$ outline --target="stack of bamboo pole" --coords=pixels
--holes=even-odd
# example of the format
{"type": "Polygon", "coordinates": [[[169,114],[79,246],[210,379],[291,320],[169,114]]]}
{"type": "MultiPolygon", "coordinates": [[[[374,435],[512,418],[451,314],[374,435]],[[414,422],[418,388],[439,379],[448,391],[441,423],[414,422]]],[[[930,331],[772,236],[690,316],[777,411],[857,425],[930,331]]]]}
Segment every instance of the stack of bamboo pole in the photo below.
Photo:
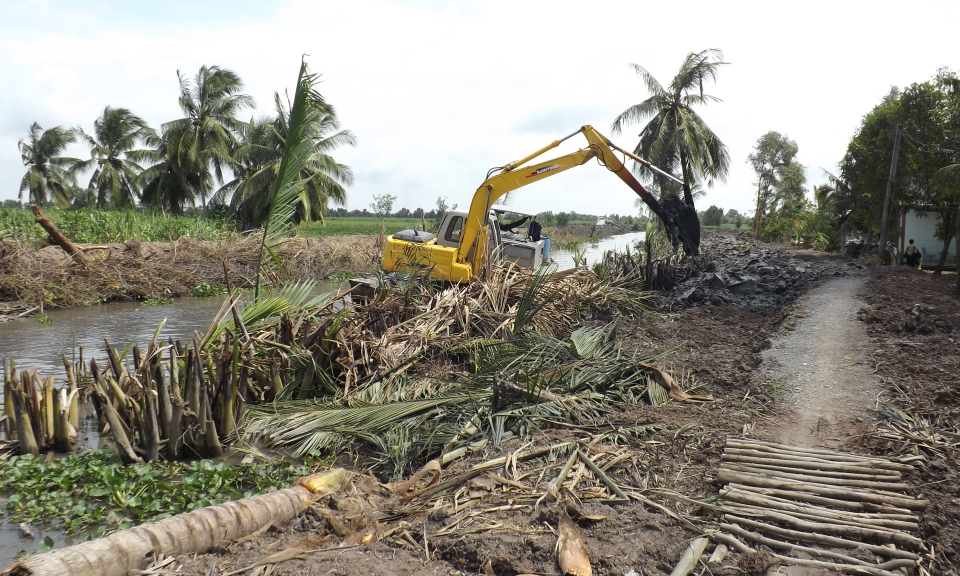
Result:
{"type": "Polygon", "coordinates": [[[15,364],[11,359],[8,370],[4,365],[4,412],[7,438],[19,442],[19,453],[37,455],[50,447],[59,452],[70,452],[72,439],[76,438],[79,426],[78,395],[79,391],[75,381],[71,378],[69,386],[56,389],[52,376],[42,380],[33,369],[17,372],[15,364]]]}
{"type": "Polygon", "coordinates": [[[911,488],[901,477],[913,466],[883,458],[862,456],[815,448],[802,448],[754,440],[727,438],[718,480],[725,485],[721,491],[723,520],[713,538],[744,552],[751,552],[758,543],[774,550],[773,555],[786,563],[818,566],[839,571],[858,570],[880,576],[893,576],[893,569],[916,567],[925,548],[921,539],[908,532],[919,530],[919,519],[915,514],[929,503],[903,494],[911,488]],[[806,555],[802,558],[791,557],[790,553],[806,555]]]}

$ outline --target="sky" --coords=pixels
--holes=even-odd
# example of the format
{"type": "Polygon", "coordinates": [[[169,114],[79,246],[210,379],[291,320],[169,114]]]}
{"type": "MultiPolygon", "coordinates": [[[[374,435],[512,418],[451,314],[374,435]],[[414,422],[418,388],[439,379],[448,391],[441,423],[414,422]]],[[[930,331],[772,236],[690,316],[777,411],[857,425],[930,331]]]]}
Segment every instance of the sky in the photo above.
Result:
{"type": "MultiPolygon", "coordinates": [[[[274,93],[294,88],[301,57],[323,78],[318,90],[335,106],[342,126],[356,134],[358,145],[337,150],[333,157],[353,168],[356,183],[348,189],[348,208],[368,208],[374,194],[397,195],[396,207],[433,209],[439,196],[464,208],[490,168],[521,158],[588,123],[626,149],[634,148],[641,125],[629,126],[619,135],[610,134],[611,123],[620,112],[649,95],[629,64],[640,64],[666,86],[688,53],[716,47],[728,62],[704,91],[723,100],[698,111],[729,149],[732,170],[725,182],[718,182],[697,205],[700,210],[713,205],[750,214],[754,201],[754,174],[746,159],[758,137],[773,129],[797,141],[810,186],[824,182],[823,168],[833,173],[861,119],[894,86],[931,79],[938,67],[960,68],[960,45],[955,41],[960,2],[916,0],[907,4],[886,1],[728,2],[544,1],[328,0],[167,0],[163,2],[2,0],[0,10],[0,200],[16,198],[24,169],[17,146],[34,121],[43,126],[81,127],[88,132],[106,105],[129,108],[155,126],[179,117],[177,70],[192,77],[202,65],[217,65],[237,72],[257,106],[241,118],[271,114],[274,93]]],[[[621,181],[593,162],[519,190],[512,201],[523,208],[596,214],[635,214],[635,196],[621,181]]],[[[586,143],[580,136],[566,141],[554,154],[570,153],[586,143]]],[[[90,151],[77,145],[68,149],[69,156],[87,158],[90,151]]]]}

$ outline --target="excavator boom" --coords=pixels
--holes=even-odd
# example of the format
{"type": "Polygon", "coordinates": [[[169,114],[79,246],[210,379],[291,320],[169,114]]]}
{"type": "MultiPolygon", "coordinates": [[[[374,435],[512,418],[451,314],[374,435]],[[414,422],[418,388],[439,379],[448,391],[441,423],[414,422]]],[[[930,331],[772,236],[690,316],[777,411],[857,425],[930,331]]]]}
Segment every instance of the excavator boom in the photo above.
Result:
{"type": "Polygon", "coordinates": [[[700,225],[694,208],[675,197],[668,197],[662,204],[644,189],[618,155],[617,151],[656,171],[676,179],[654,167],[648,162],[616,146],[590,126],[586,125],[575,132],[550,144],[523,158],[505,165],[498,173],[489,176],[475,192],[456,244],[441,246],[434,240],[410,243],[390,237],[384,251],[383,266],[389,271],[411,266],[430,271],[434,276],[455,281],[462,281],[478,276],[488,261],[490,249],[489,219],[490,209],[501,197],[514,190],[581,165],[594,158],[616,175],[634,191],[664,223],[675,250],[681,242],[687,254],[697,254],[699,249],[700,225]],[[527,166],[527,164],[577,134],[583,134],[589,145],[575,152],[549,160],[527,166]]]}

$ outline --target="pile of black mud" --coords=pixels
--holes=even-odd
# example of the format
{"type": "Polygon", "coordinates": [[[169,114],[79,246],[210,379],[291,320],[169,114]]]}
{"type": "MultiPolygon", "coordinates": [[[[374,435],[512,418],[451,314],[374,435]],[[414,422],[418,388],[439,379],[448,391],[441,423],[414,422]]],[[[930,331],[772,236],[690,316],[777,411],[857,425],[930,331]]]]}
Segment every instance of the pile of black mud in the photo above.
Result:
{"type": "Polygon", "coordinates": [[[760,312],[773,310],[798,298],[811,283],[829,277],[862,274],[862,265],[843,257],[777,244],[768,244],[754,240],[745,233],[735,234],[713,232],[702,240],[700,257],[684,259],[677,267],[684,268],[677,276],[685,279],[661,294],[657,304],[660,310],[671,310],[708,304],[734,306],[760,312]]]}

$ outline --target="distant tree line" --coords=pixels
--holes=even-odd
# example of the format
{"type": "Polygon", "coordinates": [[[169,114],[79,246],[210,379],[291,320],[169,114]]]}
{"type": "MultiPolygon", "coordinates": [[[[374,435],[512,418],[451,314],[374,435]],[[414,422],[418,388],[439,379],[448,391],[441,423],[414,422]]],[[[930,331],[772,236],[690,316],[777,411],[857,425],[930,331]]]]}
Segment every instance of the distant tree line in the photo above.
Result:
{"type": "MultiPolygon", "coordinates": [[[[224,68],[203,66],[192,78],[177,72],[180,90],[178,102],[183,116],[165,123],[157,130],[126,108],[108,106],[94,122],[92,131],[58,126],[44,129],[36,122],[30,126],[28,136],[18,143],[26,171],[21,181],[18,199],[30,203],[109,209],[151,208],[179,215],[199,204],[204,214],[234,218],[244,227],[259,226],[269,211],[270,195],[279,171],[290,121],[290,102],[275,92],[272,114],[240,120],[241,113],[254,108],[254,100],[243,92],[243,83],[237,74],[224,68]],[[77,141],[90,149],[89,159],[64,157],[65,148],[77,141]]],[[[330,204],[344,205],[353,176],[351,168],[335,161],[331,154],[342,145],[356,145],[356,137],[346,129],[341,131],[334,107],[318,93],[311,103],[318,111],[307,130],[312,145],[299,179],[300,188],[295,218],[298,222],[322,218],[330,204]]]]}
{"type": "Polygon", "coordinates": [[[798,144],[785,135],[772,131],[759,137],[748,159],[756,174],[754,235],[770,240],[810,237],[823,247],[838,247],[842,232],[859,231],[874,239],[880,236],[883,208],[898,124],[904,126],[892,191],[891,217],[887,224],[888,237],[897,238],[899,220],[894,216],[911,207],[940,216],[937,237],[944,243],[937,271],[944,266],[950,240],[960,241],[960,86],[956,72],[942,67],[929,81],[912,84],[902,89],[893,87],[872,110],[865,115],[849,143],[836,175],[824,170],[829,183],[807,190],[803,166],[797,162],[798,144]]]}

